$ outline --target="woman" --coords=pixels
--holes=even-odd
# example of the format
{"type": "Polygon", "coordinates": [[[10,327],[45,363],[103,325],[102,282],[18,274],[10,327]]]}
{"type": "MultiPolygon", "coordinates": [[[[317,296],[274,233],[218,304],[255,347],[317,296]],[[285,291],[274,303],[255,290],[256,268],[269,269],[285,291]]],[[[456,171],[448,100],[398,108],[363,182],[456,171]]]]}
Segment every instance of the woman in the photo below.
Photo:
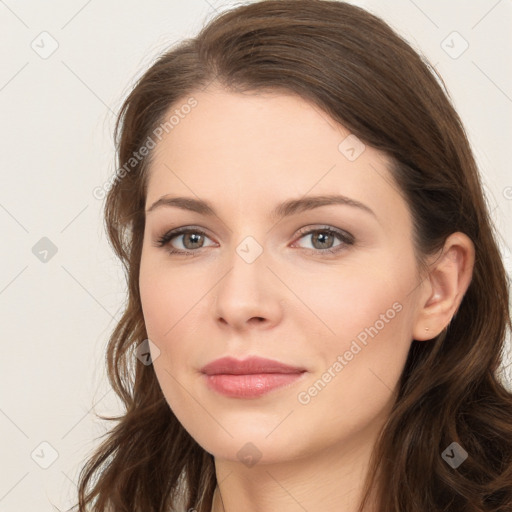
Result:
{"type": "Polygon", "coordinates": [[[163,54],[140,79],[122,107],[117,126],[119,169],[106,198],[105,215],[109,237],[127,272],[130,300],[108,346],[108,369],[112,384],[127,409],[82,471],[79,489],[79,511],[296,511],[512,511],[512,395],[498,375],[509,315],[507,282],[473,156],[458,116],[429,66],[384,22],[356,6],[328,0],[272,0],[245,5],[219,15],[196,36],[163,54]]]}

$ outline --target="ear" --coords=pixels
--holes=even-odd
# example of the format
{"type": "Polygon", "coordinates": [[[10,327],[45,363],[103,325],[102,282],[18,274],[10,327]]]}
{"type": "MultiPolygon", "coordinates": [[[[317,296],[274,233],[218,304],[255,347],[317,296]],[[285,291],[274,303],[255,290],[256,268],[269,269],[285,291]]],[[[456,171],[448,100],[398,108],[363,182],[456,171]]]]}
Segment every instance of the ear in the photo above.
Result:
{"type": "Polygon", "coordinates": [[[422,284],[418,305],[417,313],[413,328],[413,339],[421,341],[432,339],[442,332],[449,323],[456,312],[472,279],[475,255],[474,245],[469,237],[463,233],[457,232],[450,235],[446,240],[440,255],[429,264],[429,272],[422,284]]]}

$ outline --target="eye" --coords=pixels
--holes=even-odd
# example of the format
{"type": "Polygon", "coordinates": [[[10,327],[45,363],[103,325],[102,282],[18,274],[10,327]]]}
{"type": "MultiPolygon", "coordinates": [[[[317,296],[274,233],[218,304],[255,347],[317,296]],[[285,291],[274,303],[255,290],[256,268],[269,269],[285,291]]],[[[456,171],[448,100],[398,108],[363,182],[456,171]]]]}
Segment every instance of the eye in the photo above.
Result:
{"type": "Polygon", "coordinates": [[[330,253],[336,253],[347,247],[345,246],[353,245],[355,240],[353,236],[347,232],[342,231],[328,226],[324,226],[319,228],[313,229],[304,228],[298,232],[302,235],[300,238],[310,237],[311,242],[313,246],[313,249],[307,249],[317,253],[325,252],[330,253]],[[336,238],[341,242],[337,245],[333,246],[332,244],[336,238]]]}
{"type": "Polygon", "coordinates": [[[159,247],[169,246],[168,252],[172,254],[181,254],[193,256],[195,252],[200,252],[195,249],[201,249],[205,238],[208,238],[205,232],[199,228],[189,227],[181,227],[167,232],[158,238],[155,245],[159,247]],[[185,247],[182,249],[173,247],[172,244],[173,239],[182,237],[181,245],[185,247]]]}
{"type": "MultiPolygon", "coordinates": [[[[205,247],[204,243],[205,239],[210,239],[202,229],[188,226],[179,228],[166,232],[156,240],[155,246],[160,247],[167,246],[169,254],[179,254],[187,256],[194,256],[199,254],[201,249],[205,247]],[[181,238],[181,244],[183,248],[173,246],[173,240],[181,238]]],[[[347,232],[328,226],[324,226],[314,229],[304,228],[298,232],[302,235],[299,239],[309,237],[313,245],[313,249],[305,248],[306,250],[311,251],[315,254],[328,253],[336,253],[342,250],[348,246],[354,244],[354,237],[347,232]],[[336,245],[331,244],[337,239],[341,242],[336,245]]]]}

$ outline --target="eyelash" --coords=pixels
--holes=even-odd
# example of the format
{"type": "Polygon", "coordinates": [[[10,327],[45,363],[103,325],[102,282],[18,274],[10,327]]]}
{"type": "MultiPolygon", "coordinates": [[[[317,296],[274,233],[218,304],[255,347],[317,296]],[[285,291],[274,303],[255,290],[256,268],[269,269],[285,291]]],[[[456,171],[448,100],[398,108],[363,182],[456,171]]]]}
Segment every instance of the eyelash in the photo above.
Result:
{"type": "MultiPolygon", "coordinates": [[[[344,249],[344,246],[349,246],[354,244],[354,237],[347,232],[340,231],[329,226],[313,229],[302,228],[299,232],[300,236],[297,240],[305,236],[319,232],[337,236],[339,240],[343,243],[330,249],[304,249],[307,251],[315,253],[324,253],[335,254],[344,249]]],[[[192,233],[201,235],[209,238],[207,234],[200,228],[188,227],[182,227],[167,232],[157,239],[155,245],[161,248],[169,244],[171,240],[181,235],[192,233]]],[[[195,250],[181,250],[172,248],[168,250],[169,254],[174,254],[195,257],[202,247],[195,250]]]]}

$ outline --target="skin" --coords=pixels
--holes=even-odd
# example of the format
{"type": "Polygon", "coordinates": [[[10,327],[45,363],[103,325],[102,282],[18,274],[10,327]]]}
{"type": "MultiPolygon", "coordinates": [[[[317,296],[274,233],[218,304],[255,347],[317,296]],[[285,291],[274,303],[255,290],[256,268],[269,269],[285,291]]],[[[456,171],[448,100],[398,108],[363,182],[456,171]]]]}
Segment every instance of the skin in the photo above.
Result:
{"type": "Polygon", "coordinates": [[[466,234],[454,233],[447,240],[443,252],[433,257],[429,275],[421,276],[413,252],[411,214],[388,170],[389,161],[381,153],[369,146],[352,162],[337,147],[350,133],[305,99],[280,93],[232,93],[213,87],[193,95],[199,104],[156,145],[149,176],[146,209],[164,195],[200,198],[213,204],[218,216],[209,217],[174,207],[159,207],[147,213],[140,273],[140,291],[148,337],[161,353],[152,350],[156,375],[166,399],[177,418],[196,441],[214,457],[218,484],[212,511],[356,511],[373,445],[395,399],[396,388],[412,339],[429,341],[448,325],[470,282],[474,259],[474,248],[466,234]],[[227,355],[241,359],[254,354],[308,369],[302,380],[255,399],[228,398],[207,388],[200,370],[206,363],[227,355]],[[328,205],[278,220],[268,218],[268,213],[281,201],[322,194],[342,194],[367,205],[375,215],[347,205],[328,205]],[[401,308],[365,346],[337,373],[332,366],[363,330],[375,324],[395,303],[401,308]],[[186,226],[199,227],[208,234],[199,240],[177,235],[167,247],[155,247],[156,240],[170,229],[186,226]],[[324,225],[346,231],[356,240],[348,246],[335,236],[323,244],[298,230],[307,227],[325,235],[324,225]],[[247,236],[253,237],[264,252],[250,264],[235,251],[247,236]],[[331,380],[306,405],[297,396],[312,387],[331,367],[331,380]],[[237,453],[247,453],[248,441],[256,447],[261,457],[250,467],[237,453]],[[171,248],[196,251],[195,258],[169,253],[171,248]],[[324,249],[342,245],[338,254],[325,253],[324,249]]]}

